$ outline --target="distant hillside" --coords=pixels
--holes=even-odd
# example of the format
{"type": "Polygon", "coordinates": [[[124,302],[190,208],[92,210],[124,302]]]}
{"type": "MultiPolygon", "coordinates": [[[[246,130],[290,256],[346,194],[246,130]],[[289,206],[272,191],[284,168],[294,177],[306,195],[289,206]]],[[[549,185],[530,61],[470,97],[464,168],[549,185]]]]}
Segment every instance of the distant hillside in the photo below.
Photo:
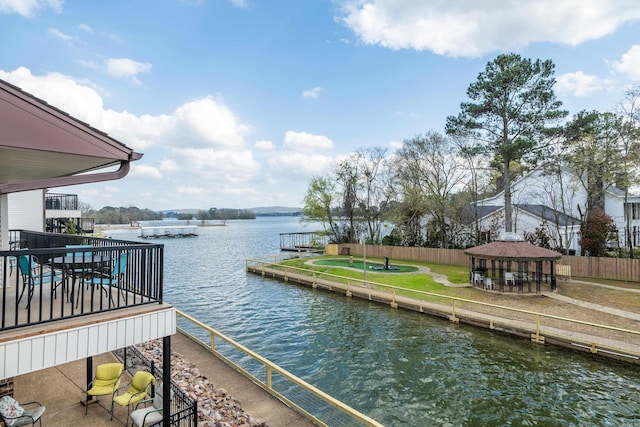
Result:
{"type": "Polygon", "coordinates": [[[302,208],[292,207],[272,206],[274,207],[261,207],[247,208],[256,214],[256,216],[297,216],[302,215],[302,208]]]}
{"type": "MultiPolygon", "coordinates": [[[[298,216],[302,215],[302,208],[292,207],[273,206],[271,207],[262,207],[246,208],[246,210],[251,211],[257,216],[298,216]]],[[[169,210],[164,210],[160,212],[166,215],[168,213],[184,214],[186,213],[195,214],[199,211],[205,211],[209,209],[171,209],[169,210]]]]}

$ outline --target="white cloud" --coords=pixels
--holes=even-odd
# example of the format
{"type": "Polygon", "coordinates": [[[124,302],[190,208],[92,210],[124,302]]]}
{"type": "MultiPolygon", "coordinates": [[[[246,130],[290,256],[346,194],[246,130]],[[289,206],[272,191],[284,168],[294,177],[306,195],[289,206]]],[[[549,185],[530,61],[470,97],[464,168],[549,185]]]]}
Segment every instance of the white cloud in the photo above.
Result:
{"type": "Polygon", "coordinates": [[[556,78],[556,88],[559,94],[566,95],[571,95],[579,97],[586,96],[603,89],[602,82],[599,77],[592,75],[588,75],[581,71],[570,73],[568,73],[561,75],[556,78]]]}
{"type": "Polygon", "coordinates": [[[322,155],[292,152],[285,152],[283,153],[278,153],[270,157],[267,162],[269,168],[282,178],[287,179],[295,178],[296,179],[308,179],[316,175],[320,175],[328,172],[335,162],[332,157],[322,155]]]}
{"type": "Polygon", "coordinates": [[[143,164],[136,162],[131,166],[130,176],[145,178],[160,179],[163,177],[159,170],[155,167],[143,164]]]}
{"type": "Polygon", "coordinates": [[[321,135],[316,135],[305,132],[286,131],[284,141],[284,147],[294,150],[301,150],[303,151],[321,149],[329,149],[333,148],[333,142],[328,137],[321,135]]]}
{"type": "Polygon", "coordinates": [[[174,149],[172,157],[183,167],[181,173],[192,175],[203,182],[208,182],[211,186],[224,181],[237,182],[249,181],[260,168],[260,164],[253,159],[252,152],[247,150],[239,151],[189,148],[174,149]]]}
{"type": "Polygon", "coordinates": [[[319,96],[323,90],[323,88],[321,87],[314,87],[314,88],[302,91],[302,97],[305,98],[315,98],[319,97],[319,96]]]}
{"type": "MultiPolygon", "coordinates": [[[[175,113],[175,118],[180,121],[180,132],[182,136],[188,138],[187,144],[195,146],[238,147],[244,147],[244,138],[250,128],[241,123],[231,110],[220,100],[210,97],[206,97],[189,102],[178,108],[175,113]]],[[[185,141],[175,141],[179,143],[185,143],[185,141]]]]}
{"type": "Polygon", "coordinates": [[[143,63],[126,58],[120,58],[118,59],[108,59],[106,62],[106,70],[108,74],[114,77],[131,79],[134,83],[140,83],[136,76],[141,73],[149,73],[153,66],[149,63],[143,63]]]}
{"type": "Polygon", "coordinates": [[[232,5],[236,7],[242,8],[246,8],[248,6],[246,0],[229,0],[232,5]]]}
{"type": "Polygon", "coordinates": [[[175,190],[179,193],[191,195],[195,195],[202,194],[206,191],[206,189],[201,187],[185,186],[180,186],[175,190]]]}
{"type": "Polygon", "coordinates": [[[68,35],[64,33],[60,30],[56,28],[49,28],[47,32],[50,36],[61,39],[65,41],[69,41],[73,39],[73,37],[68,35]]]}
{"type": "Polygon", "coordinates": [[[267,151],[274,150],[275,146],[273,142],[268,140],[260,140],[255,142],[254,147],[259,150],[263,151],[267,151]]]}
{"type": "Polygon", "coordinates": [[[342,0],[342,15],[339,19],[352,29],[361,42],[393,49],[429,50],[437,54],[452,56],[477,57],[485,53],[497,50],[514,50],[535,42],[549,42],[565,44],[574,46],[586,41],[599,38],[615,31],[622,24],[640,19],[640,3],[634,0],[552,0],[522,1],[514,0],[497,2],[493,0],[455,0],[432,2],[421,0],[364,0],[358,1],[342,0]]]}
{"type": "Polygon", "coordinates": [[[174,172],[180,170],[180,169],[177,163],[172,159],[164,159],[159,162],[159,169],[168,172],[174,172]]]}
{"type": "Polygon", "coordinates": [[[81,24],[77,27],[80,29],[88,33],[92,33],[94,32],[93,28],[86,24],[81,24]]]}
{"type": "Polygon", "coordinates": [[[640,79],[640,45],[633,45],[627,52],[622,55],[619,61],[614,61],[612,64],[612,68],[619,73],[627,75],[630,78],[634,80],[640,79]]]}
{"type": "Polygon", "coordinates": [[[0,12],[7,13],[16,13],[26,17],[33,17],[39,10],[49,8],[58,13],[62,11],[62,6],[65,0],[0,0],[0,12]]]}

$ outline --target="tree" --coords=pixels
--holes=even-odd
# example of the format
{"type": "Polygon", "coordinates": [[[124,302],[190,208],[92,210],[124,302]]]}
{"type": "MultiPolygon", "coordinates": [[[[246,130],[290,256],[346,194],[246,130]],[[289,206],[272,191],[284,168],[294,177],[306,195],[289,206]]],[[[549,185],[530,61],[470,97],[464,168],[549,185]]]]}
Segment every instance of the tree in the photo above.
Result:
{"type": "Polygon", "coordinates": [[[356,195],[358,202],[358,214],[362,217],[365,241],[372,243],[379,243],[383,219],[387,212],[389,192],[387,187],[387,170],[385,161],[386,149],[375,147],[370,149],[360,150],[356,152],[352,159],[358,166],[355,170],[363,172],[357,177],[360,184],[356,195]]]}
{"type": "Polygon", "coordinates": [[[339,224],[334,217],[334,205],[336,198],[335,184],[330,178],[317,176],[310,180],[304,199],[303,215],[302,220],[312,222],[320,222],[332,243],[339,243],[344,241],[344,237],[342,234],[339,224]]]}
{"type": "Polygon", "coordinates": [[[432,244],[448,249],[450,240],[448,220],[450,208],[450,198],[454,190],[459,187],[467,174],[462,166],[457,147],[452,140],[434,131],[430,131],[423,136],[417,136],[403,142],[403,146],[396,154],[395,170],[397,179],[407,183],[405,187],[420,190],[419,197],[416,201],[421,210],[426,211],[430,218],[429,224],[432,236],[432,244]]]}
{"type": "Polygon", "coordinates": [[[619,115],[607,112],[603,113],[595,111],[580,111],[565,127],[564,153],[563,160],[575,173],[586,193],[586,201],[584,206],[578,206],[582,222],[587,220],[592,210],[597,209],[604,211],[604,200],[606,188],[616,181],[622,171],[622,157],[619,149],[620,143],[622,119],[619,115]]]}
{"type": "Polygon", "coordinates": [[[535,162],[540,155],[548,138],[559,131],[557,125],[568,113],[560,109],[562,103],[556,99],[553,89],[555,83],[553,62],[549,60],[537,60],[533,62],[516,54],[503,54],[487,64],[485,70],[479,74],[477,81],[468,86],[467,94],[471,101],[461,103],[461,111],[457,117],[451,116],[447,117],[446,134],[474,138],[483,144],[485,152],[493,154],[493,163],[501,169],[505,209],[505,231],[512,231],[511,185],[514,178],[512,174],[513,162],[535,162]]]}
{"type": "Polygon", "coordinates": [[[640,180],[640,175],[636,166],[640,160],[640,82],[626,92],[625,97],[619,109],[623,119],[622,123],[620,152],[622,157],[622,169],[616,184],[624,190],[625,222],[625,246],[627,247],[630,257],[633,257],[633,244],[631,223],[633,212],[628,203],[629,189],[632,185],[637,185],[640,180]]]}
{"type": "MultiPolygon", "coordinates": [[[[458,148],[459,155],[466,163],[467,177],[466,188],[466,192],[470,197],[472,209],[471,214],[473,222],[474,232],[473,241],[476,246],[481,243],[481,234],[478,204],[481,194],[480,188],[486,178],[487,164],[486,157],[482,146],[475,141],[467,138],[456,138],[454,142],[458,148]]],[[[466,219],[468,223],[468,218],[463,218],[465,215],[460,218],[461,222],[466,219]]],[[[487,187],[487,184],[482,187],[487,187]]]]}
{"type": "Polygon", "coordinates": [[[586,221],[582,223],[581,230],[581,239],[580,243],[582,250],[585,255],[597,257],[606,255],[607,244],[611,237],[611,235],[616,233],[616,228],[611,216],[604,214],[600,209],[596,208],[591,210],[589,216],[586,221]]]}

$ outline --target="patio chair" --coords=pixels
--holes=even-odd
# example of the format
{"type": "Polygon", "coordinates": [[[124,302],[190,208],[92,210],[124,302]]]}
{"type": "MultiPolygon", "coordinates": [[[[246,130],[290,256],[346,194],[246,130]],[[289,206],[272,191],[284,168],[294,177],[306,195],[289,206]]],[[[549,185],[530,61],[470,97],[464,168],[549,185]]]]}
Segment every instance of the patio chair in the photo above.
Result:
{"type": "MultiPolygon", "coordinates": [[[[85,280],[85,284],[98,287],[99,286],[105,293],[109,295],[111,303],[115,304],[113,300],[113,295],[108,292],[108,287],[113,287],[117,288],[122,292],[124,292],[120,285],[122,283],[127,267],[127,253],[123,251],[115,261],[113,268],[109,275],[98,275],[85,280]]],[[[80,291],[78,294],[78,300],[80,296],[80,291]]]]}
{"type": "Polygon", "coordinates": [[[121,374],[124,368],[123,363],[108,363],[100,365],[96,368],[96,374],[94,379],[92,380],[86,393],[85,411],[85,415],[87,414],[89,399],[91,396],[95,397],[103,395],[112,395],[111,410],[111,419],[113,419],[113,415],[114,403],[113,405],[114,396],[120,385],[121,379],[121,374]]]}
{"type": "MultiPolygon", "coordinates": [[[[161,423],[163,420],[163,399],[159,389],[153,399],[146,399],[137,403],[134,411],[132,411],[130,416],[134,427],[143,427],[152,426],[161,423]],[[152,401],[152,406],[148,407],[139,408],[140,405],[146,404],[152,401]]],[[[173,392],[171,392],[171,396],[173,396],[173,392]]]]}
{"type": "Polygon", "coordinates": [[[508,284],[515,285],[515,281],[514,274],[511,272],[505,272],[505,284],[508,284]]]}
{"type": "Polygon", "coordinates": [[[25,289],[29,286],[27,307],[28,309],[36,286],[40,286],[46,284],[51,283],[54,297],[55,299],[57,292],[57,287],[62,284],[62,274],[60,271],[48,270],[44,270],[42,266],[37,261],[35,257],[27,255],[20,255],[18,258],[18,266],[22,276],[23,286],[17,302],[20,302],[24,294],[25,289]]]}
{"type": "Polygon", "coordinates": [[[34,426],[37,421],[42,426],[41,420],[41,417],[45,410],[45,407],[38,402],[31,402],[20,404],[13,398],[9,396],[5,396],[0,399],[0,417],[6,426],[15,427],[29,425],[34,426]],[[34,406],[30,409],[26,409],[25,406],[34,406]]]}
{"type": "Polygon", "coordinates": [[[134,405],[145,398],[152,384],[156,382],[155,378],[151,373],[144,371],[137,371],[134,375],[126,391],[122,394],[114,397],[113,401],[117,404],[123,407],[127,407],[127,420],[125,425],[128,426],[128,422],[131,405],[134,405]]]}

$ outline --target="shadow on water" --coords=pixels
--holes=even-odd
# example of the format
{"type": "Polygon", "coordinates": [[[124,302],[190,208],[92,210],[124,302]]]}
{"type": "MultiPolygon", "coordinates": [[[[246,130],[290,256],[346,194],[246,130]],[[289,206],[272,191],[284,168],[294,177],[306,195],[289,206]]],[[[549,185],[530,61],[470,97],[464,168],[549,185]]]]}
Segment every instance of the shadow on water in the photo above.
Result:
{"type": "Polygon", "coordinates": [[[277,254],[279,250],[279,233],[315,230],[301,226],[295,218],[260,218],[255,221],[228,222],[226,227],[203,228],[197,238],[165,240],[165,299],[180,309],[217,329],[324,391],[388,426],[583,426],[588,425],[621,426],[635,425],[640,414],[640,373],[638,367],[565,350],[539,346],[491,332],[385,306],[246,274],[244,260],[248,257],[277,254]]]}

